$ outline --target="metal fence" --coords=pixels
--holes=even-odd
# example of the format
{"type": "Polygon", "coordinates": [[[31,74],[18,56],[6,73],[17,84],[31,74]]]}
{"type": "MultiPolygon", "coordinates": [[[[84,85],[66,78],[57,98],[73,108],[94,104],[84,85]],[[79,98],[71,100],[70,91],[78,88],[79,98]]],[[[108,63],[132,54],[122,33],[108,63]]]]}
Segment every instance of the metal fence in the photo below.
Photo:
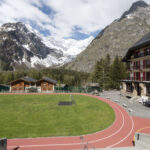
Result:
{"type": "Polygon", "coordinates": [[[86,87],[86,88],[74,86],[70,86],[63,88],[59,87],[55,87],[55,93],[91,93],[96,91],[97,92],[102,92],[102,88],[94,87],[86,87]]]}
{"type": "MultiPolygon", "coordinates": [[[[55,93],[87,93],[98,92],[102,92],[102,88],[94,87],[86,87],[86,88],[74,86],[69,86],[64,88],[60,87],[55,87],[54,92],[55,93]]],[[[0,90],[0,93],[10,93],[10,92],[9,88],[4,89],[4,88],[0,90]]],[[[38,91],[30,91],[28,92],[18,91],[15,93],[38,93],[38,91]]],[[[49,91],[45,92],[48,93],[48,92],[49,91]]],[[[44,91],[43,93],[45,93],[44,91]]]]}

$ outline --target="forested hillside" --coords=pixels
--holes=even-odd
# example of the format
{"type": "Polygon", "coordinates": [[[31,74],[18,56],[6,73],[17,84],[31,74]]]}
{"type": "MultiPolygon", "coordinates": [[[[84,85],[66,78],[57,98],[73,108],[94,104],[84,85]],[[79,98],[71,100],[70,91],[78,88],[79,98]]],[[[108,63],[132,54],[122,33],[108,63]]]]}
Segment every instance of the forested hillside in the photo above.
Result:
{"type": "Polygon", "coordinates": [[[12,81],[22,77],[28,76],[33,78],[36,79],[40,79],[45,76],[48,77],[49,77],[57,81],[58,85],[60,83],[64,83],[69,85],[72,86],[72,85],[77,86],[82,84],[83,83],[88,81],[89,75],[88,73],[79,72],[75,71],[64,70],[63,68],[58,68],[60,69],[48,69],[36,70],[34,69],[26,71],[6,71],[0,72],[0,84],[7,84],[12,81]]]}

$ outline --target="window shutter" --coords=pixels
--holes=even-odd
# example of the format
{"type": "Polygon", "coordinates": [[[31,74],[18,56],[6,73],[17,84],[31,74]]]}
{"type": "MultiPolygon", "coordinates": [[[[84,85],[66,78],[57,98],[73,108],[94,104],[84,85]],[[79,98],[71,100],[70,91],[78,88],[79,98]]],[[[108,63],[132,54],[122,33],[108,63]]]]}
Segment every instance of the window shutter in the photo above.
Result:
{"type": "Polygon", "coordinates": [[[147,73],[143,72],[143,81],[145,81],[145,74],[147,73]]]}
{"type": "Polygon", "coordinates": [[[147,68],[145,66],[146,62],[147,61],[143,60],[143,68],[147,68]]]}
{"type": "Polygon", "coordinates": [[[141,80],[141,73],[139,71],[139,75],[138,80],[141,80]]]}
{"type": "Polygon", "coordinates": [[[134,71],[134,79],[135,81],[136,74],[134,71]]]}

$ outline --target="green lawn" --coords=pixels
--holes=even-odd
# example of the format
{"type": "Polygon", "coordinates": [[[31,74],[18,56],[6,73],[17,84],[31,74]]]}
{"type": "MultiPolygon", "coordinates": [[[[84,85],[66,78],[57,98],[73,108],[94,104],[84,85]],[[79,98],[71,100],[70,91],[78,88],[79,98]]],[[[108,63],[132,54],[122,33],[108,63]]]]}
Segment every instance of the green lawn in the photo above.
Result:
{"type": "Polygon", "coordinates": [[[66,101],[70,100],[70,95],[0,95],[0,137],[14,138],[35,137],[63,136],[73,136],[85,134],[92,133],[105,129],[113,123],[115,119],[115,114],[111,107],[103,102],[93,98],[87,96],[83,96],[75,95],[73,96],[77,104],[70,106],[58,106],[58,101],[66,101]]]}

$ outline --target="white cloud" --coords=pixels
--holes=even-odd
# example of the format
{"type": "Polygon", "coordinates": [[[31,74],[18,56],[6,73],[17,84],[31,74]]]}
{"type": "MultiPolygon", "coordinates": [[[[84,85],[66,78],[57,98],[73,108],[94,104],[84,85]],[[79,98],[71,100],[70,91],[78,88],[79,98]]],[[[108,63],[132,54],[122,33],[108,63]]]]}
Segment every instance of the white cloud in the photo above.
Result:
{"type": "MultiPolygon", "coordinates": [[[[2,24],[8,22],[24,20],[26,23],[31,21],[35,23],[40,27],[48,30],[51,32],[52,36],[56,36],[64,38],[65,37],[71,37],[74,32],[75,27],[77,27],[81,30],[78,31],[90,35],[91,33],[101,29],[112,22],[115,19],[119,18],[122,14],[124,11],[128,10],[132,3],[136,1],[137,0],[124,0],[126,1],[120,0],[4,0],[0,0],[0,12],[1,16],[0,19],[0,24],[2,24]],[[56,12],[54,13],[52,18],[49,14],[44,13],[40,8],[41,8],[43,4],[54,10],[56,12]]],[[[146,0],[146,2],[150,3],[150,0],[146,0]]]]}
{"type": "Polygon", "coordinates": [[[1,13],[0,22],[2,24],[8,22],[23,20],[30,21],[34,21],[36,23],[40,22],[43,23],[51,23],[51,19],[39,9],[35,6],[40,6],[40,1],[36,0],[31,2],[32,1],[26,0],[5,0],[0,6],[0,15],[1,13]]]}

